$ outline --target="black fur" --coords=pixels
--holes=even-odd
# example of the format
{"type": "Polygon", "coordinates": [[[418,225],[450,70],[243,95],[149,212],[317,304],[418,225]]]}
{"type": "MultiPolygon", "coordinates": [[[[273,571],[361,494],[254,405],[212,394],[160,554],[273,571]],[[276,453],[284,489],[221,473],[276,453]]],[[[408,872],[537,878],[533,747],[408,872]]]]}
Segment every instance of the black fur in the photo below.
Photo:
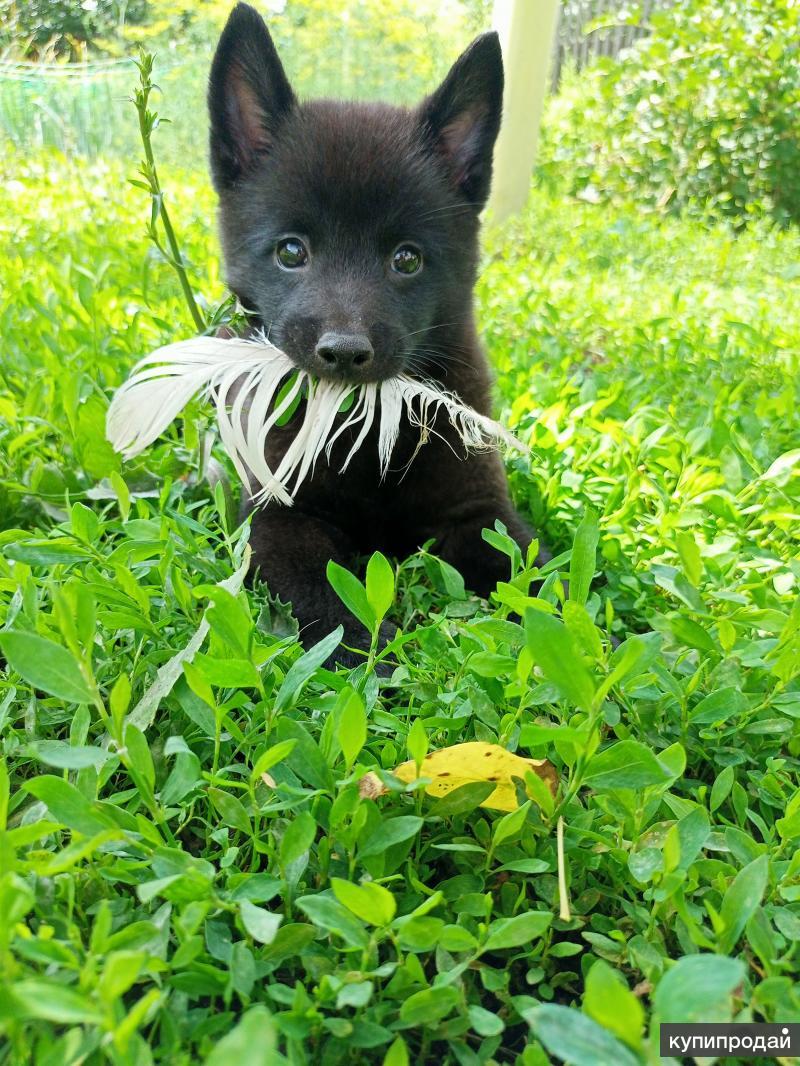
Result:
{"type": "MultiPolygon", "coordinates": [[[[474,328],[472,298],[478,255],[479,213],[489,193],[493,147],[500,123],[503,85],[502,59],[496,33],[481,35],[458,60],[440,88],[415,109],[324,100],[297,103],[261,16],[241,3],[233,11],[219,43],[210,78],[211,164],[220,203],[220,227],[229,283],[258,326],[299,365],[316,373],[374,381],[403,372],[438,381],[480,412],[491,412],[489,371],[474,328]],[[369,359],[357,366],[322,362],[318,343],[325,334],[368,341],[369,359]],[[287,235],[301,236],[311,254],[307,267],[282,270],[276,260],[276,244],[287,235]],[[421,250],[425,261],[418,274],[400,275],[389,269],[394,249],[407,243],[421,250]]],[[[507,561],[482,540],[481,530],[501,518],[524,551],[534,535],[511,505],[501,459],[493,452],[466,455],[444,419],[438,419],[434,435],[408,466],[418,444],[418,432],[404,425],[388,476],[381,482],[374,438],[366,441],[343,476],[336,471],[354,438],[342,439],[330,465],[320,463],[314,476],[303,484],[291,509],[272,503],[252,517],[255,561],[273,593],[291,602],[306,640],[314,641],[342,622],[349,643],[363,640],[324,578],[330,558],[351,567],[357,557],[377,550],[402,558],[433,537],[436,551],[461,571],[469,587],[485,596],[506,573],[507,561]]],[[[293,430],[291,425],[267,441],[273,467],[293,430]]]]}

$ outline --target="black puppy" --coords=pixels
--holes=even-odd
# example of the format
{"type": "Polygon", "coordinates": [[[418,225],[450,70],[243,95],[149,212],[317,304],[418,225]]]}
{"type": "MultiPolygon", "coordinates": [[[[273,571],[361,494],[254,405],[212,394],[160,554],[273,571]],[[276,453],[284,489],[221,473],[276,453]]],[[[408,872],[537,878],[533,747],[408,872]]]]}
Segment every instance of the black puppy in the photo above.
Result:
{"type": "MultiPolygon", "coordinates": [[[[213,62],[209,87],[211,166],[220,201],[220,226],[229,285],[271,341],[312,374],[358,382],[379,380],[404,373],[439,382],[481,413],[490,413],[490,375],[474,329],[472,299],[478,253],[479,214],[489,194],[494,144],[500,123],[503,87],[502,57],[496,33],[481,35],[456,62],[442,85],[414,111],[385,105],[296,99],[261,16],[247,4],[238,4],[228,20],[213,62]]],[[[469,588],[486,596],[507,573],[507,560],[482,540],[481,531],[500,518],[524,552],[534,535],[511,506],[501,458],[492,452],[466,454],[442,416],[428,442],[419,449],[419,430],[404,426],[387,476],[381,481],[374,439],[363,444],[344,476],[337,472],[354,439],[344,434],[329,466],[321,462],[289,508],[273,502],[253,515],[252,539],[256,564],[273,594],[291,602],[305,641],[314,641],[342,622],[348,644],[363,639],[325,579],[329,559],[351,567],[357,557],[375,550],[403,558],[433,538],[436,552],[461,572],[469,588]]],[[[267,444],[273,470],[293,429],[291,423],[267,444]]]]}

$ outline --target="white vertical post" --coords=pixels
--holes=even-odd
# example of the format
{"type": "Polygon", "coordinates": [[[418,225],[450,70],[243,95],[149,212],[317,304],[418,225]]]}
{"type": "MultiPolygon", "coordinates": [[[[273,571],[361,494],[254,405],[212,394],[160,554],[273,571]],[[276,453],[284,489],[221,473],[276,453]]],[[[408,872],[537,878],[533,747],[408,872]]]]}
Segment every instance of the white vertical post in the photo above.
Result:
{"type": "Polygon", "coordinates": [[[532,169],[535,161],[541,117],[548,88],[548,76],[558,18],[559,0],[495,0],[493,23],[500,36],[505,68],[505,88],[503,120],[495,152],[493,184],[489,207],[493,221],[501,221],[524,207],[529,191],[532,169]]]}

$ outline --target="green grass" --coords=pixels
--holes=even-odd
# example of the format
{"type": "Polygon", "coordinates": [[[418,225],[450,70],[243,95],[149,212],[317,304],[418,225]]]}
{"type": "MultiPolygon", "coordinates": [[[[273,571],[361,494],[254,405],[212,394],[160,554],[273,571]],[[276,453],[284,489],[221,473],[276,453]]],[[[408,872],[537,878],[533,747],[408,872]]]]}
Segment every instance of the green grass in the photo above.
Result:
{"type": "MultiPolygon", "coordinates": [[[[490,235],[477,298],[504,415],[532,443],[532,458],[510,462],[513,494],[560,555],[533,610],[530,570],[510,559],[509,580],[489,606],[464,593],[456,576],[425,551],[395,567],[390,615],[405,631],[392,688],[364,665],[351,673],[321,668],[325,648],[303,654],[284,611],[259,588],[231,593],[221,586],[244,562],[247,530],[236,529],[236,485],[199,406],[135,463],[122,465],[102,439],[107,398],[139,354],[193,330],[172,275],[143,240],[146,204],[117,167],[68,165],[56,157],[5,161],[10,192],[1,209],[0,514],[0,644],[9,662],[0,683],[0,733],[10,789],[0,872],[0,1062],[171,1064],[438,1063],[657,1063],[657,1020],[800,1020],[800,793],[800,560],[799,235],[755,226],[743,234],[535,195],[523,220],[490,235]],[[554,810],[543,797],[509,816],[476,807],[475,790],[444,806],[396,783],[379,801],[359,798],[358,777],[472,738],[555,763],[561,784],[554,810]],[[204,619],[210,629],[191,665],[144,710],[159,670],[190,643],[204,619]],[[560,919],[555,821],[562,814],[571,919],[560,919]],[[377,882],[385,891],[349,892],[340,882],[377,882]]],[[[223,297],[207,182],[173,174],[166,179],[196,286],[212,301],[223,297]]],[[[376,570],[370,593],[386,592],[387,574],[376,570]]]]}

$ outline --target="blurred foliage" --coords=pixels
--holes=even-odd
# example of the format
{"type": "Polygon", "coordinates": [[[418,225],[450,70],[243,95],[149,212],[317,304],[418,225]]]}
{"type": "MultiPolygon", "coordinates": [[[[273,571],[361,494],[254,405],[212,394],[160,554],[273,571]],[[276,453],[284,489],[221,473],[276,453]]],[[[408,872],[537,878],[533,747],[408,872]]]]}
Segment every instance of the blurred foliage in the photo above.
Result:
{"type": "Polygon", "coordinates": [[[108,38],[120,37],[125,33],[126,27],[148,21],[152,5],[149,0],[85,0],[81,3],[74,0],[0,0],[0,47],[7,57],[34,61],[50,58],[62,58],[68,60],[85,60],[108,38]]]}
{"type": "Polygon", "coordinates": [[[652,15],[652,33],[615,60],[603,59],[551,101],[540,157],[540,173],[558,186],[593,200],[631,200],[656,207],[731,218],[739,223],[765,210],[781,222],[800,219],[800,3],[796,0],[684,0],[652,15]]]}
{"type": "MultiPolygon", "coordinates": [[[[235,0],[83,0],[83,4],[64,0],[0,0],[0,48],[8,58],[34,60],[56,57],[76,61],[135,53],[136,46],[186,53],[194,47],[215,43],[235,0]]],[[[307,66],[310,55],[317,61],[333,40],[340,49],[347,47],[341,31],[346,30],[356,50],[360,42],[388,44],[387,54],[397,49],[411,60],[418,76],[425,77],[426,36],[431,33],[440,41],[443,27],[477,33],[489,23],[491,0],[452,0],[436,5],[416,0],[356,0],[336,5],[323,0],[255,0],[254,6],[266,17],[279,45],[295,44],[299,68],[307,66]]],[[[346,53],[339,61],[348,62],[346,53]]]]}
{"type": "MultiPolygon", "coordinates": [[[[322,0],[275,0],[257,5],[264,15],[290,77],[300,96],[336,96],[358,99],[384,99],[411,105],[432,90],[470,39],[488,24],[487,0],[452,0],[438,5],[429,0],[366,0],[334,5],[322,0]]],[[[21,71],[0,71],[0,132],[17,148],[30,151],[49,145],[71,154],[139,155],[135,113],[128,103],[134,64],[89,63],[83,70],[64,71],[68,64],[38,64],[21,71]]],[[[92,46],[94,56],[115,57],[136,56],[139,44],[157,55],[156,78],[168,101],[157,108],[171,124],[161,159],[205,166],[205,133],[198,130],[197,116],[204,113],[208,70],[218,36],[232,5],[231,0],[146,0],[145,18],[125,21],[117,33],[97,37],[92,46]]]]}

